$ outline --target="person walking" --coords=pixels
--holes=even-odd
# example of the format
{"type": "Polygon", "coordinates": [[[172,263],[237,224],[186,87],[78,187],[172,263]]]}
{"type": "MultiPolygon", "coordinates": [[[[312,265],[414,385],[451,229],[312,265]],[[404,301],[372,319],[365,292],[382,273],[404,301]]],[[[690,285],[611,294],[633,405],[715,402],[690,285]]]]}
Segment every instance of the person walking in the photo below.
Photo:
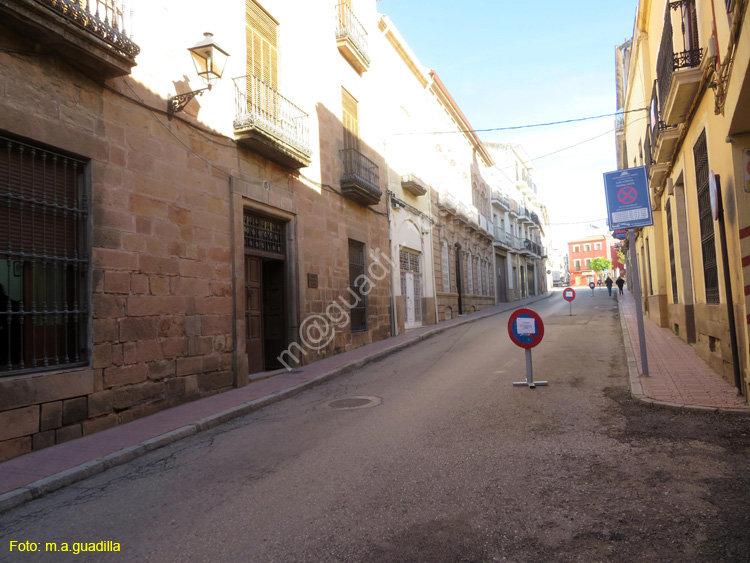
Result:
{"type": "Polygon", "coordinates": [[[624,279],[620,276],[615,282],[618,287],[620,296],[621,295],[623,295],[623,288],[625,283],[624,279]]]}
{"type": "Polygon", "coordinates": [[[612,294],[612,290],[613,280],[608,276],[604,282],[607,288],[609,296],[613,295],[612,294]]]}

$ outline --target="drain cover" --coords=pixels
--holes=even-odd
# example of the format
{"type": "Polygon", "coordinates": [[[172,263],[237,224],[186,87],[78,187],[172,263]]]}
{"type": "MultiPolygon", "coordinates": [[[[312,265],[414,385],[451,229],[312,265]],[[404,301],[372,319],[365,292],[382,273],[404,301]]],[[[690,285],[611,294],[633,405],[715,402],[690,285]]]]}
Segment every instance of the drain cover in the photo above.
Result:
{"type": "Polygon", "coordinates": [[[347,410],[367,408],[373,407],[382,403],[381,399],[377,397],[367,396],[359,396],[357,397],[352,397],[330,401],[327,405],[330,408],[340,410],[347,410]]]}

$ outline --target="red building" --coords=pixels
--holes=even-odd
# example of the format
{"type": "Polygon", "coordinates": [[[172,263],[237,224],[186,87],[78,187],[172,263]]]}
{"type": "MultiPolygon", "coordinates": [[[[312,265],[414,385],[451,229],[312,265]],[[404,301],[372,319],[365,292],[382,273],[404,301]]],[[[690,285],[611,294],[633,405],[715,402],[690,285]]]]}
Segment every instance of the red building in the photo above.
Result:
{"type": "Polygon", "coordinates": [[[618,259],[613,238],[602,235],[578,239],[568,243],[568,249],[570,280],[571,286],[586,286],[592,281],[596,282],[600,278],[604,280],[609,275],[614,281],[619,267],[620,274],[624,275],[625,267],[618,259]],[[590,263],[596,258],[603,258],[612,261],[612,271],[596,273],[591,269],[590,263]]]}

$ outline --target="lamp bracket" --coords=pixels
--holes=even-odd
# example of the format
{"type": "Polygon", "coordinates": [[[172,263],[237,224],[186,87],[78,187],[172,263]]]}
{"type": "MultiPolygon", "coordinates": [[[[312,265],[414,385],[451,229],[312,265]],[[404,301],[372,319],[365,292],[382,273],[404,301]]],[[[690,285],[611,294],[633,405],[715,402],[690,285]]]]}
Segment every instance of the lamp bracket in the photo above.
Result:
{"type": "Polygon", "coordinates": [[[202,95],[204,91],[211,90],[211,84],[204,88],[168,97],[167,104],[167,115],[169,120],[172,120],[174,114],[182,111],[194,97],[202,95]]]}

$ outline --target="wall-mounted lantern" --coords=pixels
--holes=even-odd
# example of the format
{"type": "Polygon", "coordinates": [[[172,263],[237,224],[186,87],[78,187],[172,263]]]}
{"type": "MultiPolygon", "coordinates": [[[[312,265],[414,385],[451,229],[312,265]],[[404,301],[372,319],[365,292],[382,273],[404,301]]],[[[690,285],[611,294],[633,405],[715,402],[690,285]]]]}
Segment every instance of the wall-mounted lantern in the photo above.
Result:
{"type": "Polygon", "coordinates": [[[206,32],[203,39],[188,50],[191,54],[198,75],[203,79],[207,87],[167,98],[167,111],[168,119],[171,120],[174,114],[182,111],[193,98],[207,90],[211,90],[213,83],[222,77],[229,54],[225,51],[215,42],[211,33],[206,32]]]}

